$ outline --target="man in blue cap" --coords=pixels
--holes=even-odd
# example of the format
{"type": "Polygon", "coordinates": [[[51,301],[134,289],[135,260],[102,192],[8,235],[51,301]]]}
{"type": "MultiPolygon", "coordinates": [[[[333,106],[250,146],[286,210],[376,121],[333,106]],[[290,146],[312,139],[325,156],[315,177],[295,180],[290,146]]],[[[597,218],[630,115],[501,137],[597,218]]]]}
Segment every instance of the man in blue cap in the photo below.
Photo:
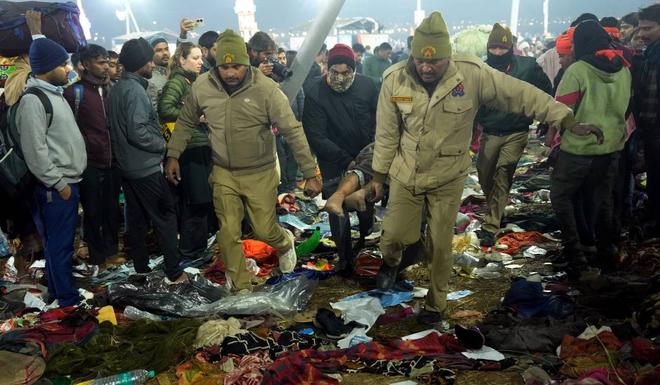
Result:
{"type": "Polygon", "coordinates": [[[72,275],[73,244],[78,220],[79,189],[78,184],[87,164],[85,144],[70,106],[63,96],[63,86],[67,84],[71,68],[68,64],[69,56],[62,46],[47,38],[35,39],[30,47],[29,56],[32,74],[27,83],[28,90],[20,100],[16,115],[16,123],[20,137],[21,149],[28,167],[36,179],[32,192],[31,201],[34,222],[45,246],[46,267],[49,293],[52,299],[57,299],[59,306],[64,307],[77,304],[81,300],[72,275]]]}

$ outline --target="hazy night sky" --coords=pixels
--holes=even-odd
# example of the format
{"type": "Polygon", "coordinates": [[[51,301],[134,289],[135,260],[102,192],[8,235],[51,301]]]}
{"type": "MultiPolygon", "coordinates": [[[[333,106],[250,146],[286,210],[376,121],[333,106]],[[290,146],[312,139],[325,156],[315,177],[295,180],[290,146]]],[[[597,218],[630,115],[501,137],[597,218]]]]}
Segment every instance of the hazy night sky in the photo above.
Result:
{"type": "MultiPolygon", "coordinates": [[[[202,29],[222,30],[226,28],[237,28],[236,16],[233,12],[233,0],[200,1],[166,0],[131,0],[134,13],[141,29],[150,30],[169,29],[177,32],[179,20],[184,16],[193,18],[204,17],[206,25],[202,29]]],[[[462,21],[489,24],[499,20],[509,21],[511,1],[507,0],[422,0],[422,6],[428,13],[434,9],[442,12],[450,26],[458,24],[462,21]]],[[[319,8],[321,0],[256,0],[257,11],[256,18],[260,29],[288,29],[313,18],[319,8]]],[[[655,2],[648,0],[550,0],[550,20],[573,18],[584,12],[591,12],[599,16],[619,16],[655,2]]],[[[347,0],[339,17],[371,16],[386,26],[395,23],[411,23],[416,5],[416,0],[347,0]]],[[[121,0],[83,0],[83,6],[92,24],[92,31],[108,38],[124,33],[125,26],[114,16],[114,10],[120,7],[121,0]]],[[[535,18],[542,21],[542,0],[521,0],[520,19],[535,18]]],[[[524,33],[529,27],[522,25],[518,29],[524,33]]]]}

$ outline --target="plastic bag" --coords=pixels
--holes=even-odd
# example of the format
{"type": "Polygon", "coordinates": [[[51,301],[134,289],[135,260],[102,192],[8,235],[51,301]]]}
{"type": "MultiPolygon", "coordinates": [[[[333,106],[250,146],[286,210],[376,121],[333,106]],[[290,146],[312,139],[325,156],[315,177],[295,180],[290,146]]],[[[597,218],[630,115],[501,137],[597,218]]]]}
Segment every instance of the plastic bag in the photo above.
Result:
{"type": "Polygon", "coordinates": [[[302,275],[295,279],[281,282],[271,286],[265,286],[259,291],[251,293],[226,297],[213,303],[203,305],[186,312],[185,317],[196,317],[216,314],[237,315],[256,315],[271,314],[282,318],[286,318],[304,309],[310,301],[318,282],[302,275]]]}
{"type": "Polygon", "coordinates": [[[203,305],[212,303],[231,294],[228,287],[215,284],[200,275],[189,276],[189,282],[177,285],[169,285],[165,283],[162,272],[156,272],[146,276],[130,276],[127,283],[113,284],[108,287],[108,298],[111,304],[120,307],[130,306],[159,315],[180,316],[184,317],[195,309],[203,305]]]}
{"type": "Polygon", "coordinates": [[[502,277],[500,272],[501,268],[500,265],[490,262],[485,267],[481,268],[476,268],[472,271],[471,276],[472,278],[487,279],[494,279],[502,277]]]}
{"type": "Polygon", "coordinates": [[[147,319],[155,321],[159,321],[163,319],[162,318],[150,313],[136,308],[132,306],[127,306],[123,312],[126,318],[133,320],[143,319],[147,319]]]}
{"type": "Polygon", "coordinates": [[[0,257],[5,257],[10,255],[10,251],[9,242],[7,238],[0,228],[0,257]]]}

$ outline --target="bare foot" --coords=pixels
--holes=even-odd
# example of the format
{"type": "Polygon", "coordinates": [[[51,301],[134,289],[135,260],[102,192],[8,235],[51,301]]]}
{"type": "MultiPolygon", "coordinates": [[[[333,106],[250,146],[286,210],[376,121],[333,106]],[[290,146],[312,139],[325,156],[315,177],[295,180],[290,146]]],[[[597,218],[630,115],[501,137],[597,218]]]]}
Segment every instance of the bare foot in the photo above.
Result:
{"type": "Polygon", "coordinates": [[[359,189],[359,190],[351,194],[344,200],[344,204],[346,208],[362,212],[366,210],[366,195],[367,193],[365,189],[359,189]]]}
{"type": "Polygon", "coordinates": [[[334,193],[326,202],[324,209],[327,213],[334,214],[341,217],[344,215],[343,204],[344,199],[344,195],[340,193],[334,193]]]}

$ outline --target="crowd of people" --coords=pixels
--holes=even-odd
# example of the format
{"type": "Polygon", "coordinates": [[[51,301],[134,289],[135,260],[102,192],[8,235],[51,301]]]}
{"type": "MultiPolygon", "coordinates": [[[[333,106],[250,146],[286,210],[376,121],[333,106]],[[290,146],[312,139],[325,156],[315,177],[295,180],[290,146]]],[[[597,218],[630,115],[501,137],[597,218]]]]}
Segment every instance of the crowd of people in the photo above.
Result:
{"type": "Polygon", "coordinates": [[[443,318],[452,263],[451,243],[466,176],[472,166],[470,148],[474,136],[481,137],[476,166],[487,204],[487,214],[479,236],[483,246],[492,246],[498,236],[516,167],[527,145],[531,126],[536,120],[552,151],[551,198],[563,245],[561,259],[572,272],[594,265],[608,270],[616,267],[618,238],[630,216],[633,174],[640,172],[633,159],[643,147],[647,179],[648,219],[656,225],[646,237],[660,237],[660,3],[621,18],[580,15],[537,60],[520,51],[509,28],[495,24],[487,42],[487,59],[453,53],[448,27],[439,12],[432,12],[416,29],[405,50],[392,55],[392,46],[384,41],[368,57],[362,44],[322,46],[300,93],[291,102],[278,87],[297,53],[280,48],[267,33],[258,32],[247,42],[233,30],[205,32],[196,44],[186,38],[195,23],[182,19],[180,38],[173,56],[164,38],[127,40],[118,54],[90,43],[74,56],[79,79],[71,85],[68,53],[57,43],[39,34],[39,13],[27,14],[33,37],[25,71],[15,72],[4,95],[8,105],[18,103],[16,122],[20,136],[20,149],[35,180],[23,194],[2,199],[14,202],[7,215],[14,228],[4,230],[21,239],[25,248],[37,249],[41,243],[47,263],[49,295],[62,306],[75,305],[80,299],[71,273],[80,202],[83,214],[81,236],[89,251],[89,263],[100,268],[132,260],[137,274],[150,272],[146,236],[152,227],[164,258],[165,282],[174,286],[189,279],[180,266],[181,258],[194,259],[206,250],[208,236],[214,233],[234,292],[252,290],[241,242],[246,233],[278,250],[280,271],[289,273],[297,266],[293,233],[277,223],[275,204],[278,193],[302,190],[310,198],[322,193],[340,258],[339,271],[351,275],[352,249],[348,211],[359,212],[361,242],[373,227],[374,203],[387,201],[380,246],[384,262],[377,279],[378,289],[391,290],[401,269],[422,253],[429,262],[431,285],[419,321],[431,324],[443,318]],[[126,237],[126,258],[120,257],[119,238],[122,221],[126,237]],[[125,196],[123,216],[119,200],[121,191],[125,196]]]}

